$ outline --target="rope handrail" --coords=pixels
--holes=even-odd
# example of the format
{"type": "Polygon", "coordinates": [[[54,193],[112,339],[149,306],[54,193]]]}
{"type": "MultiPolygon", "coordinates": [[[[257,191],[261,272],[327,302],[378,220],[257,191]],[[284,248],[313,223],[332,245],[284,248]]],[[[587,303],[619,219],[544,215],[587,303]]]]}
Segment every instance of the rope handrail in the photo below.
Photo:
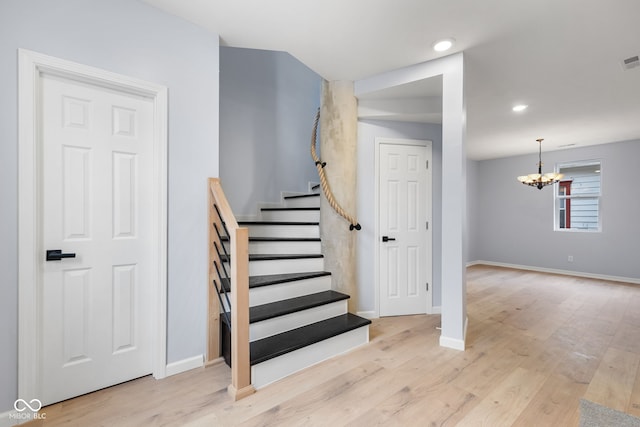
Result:
{"type": "Polygon", "coordinates": [[[314,122],[311,140],[311,155],[315,163],[319,176],[322,189],[325,196],[330,205],[336,212],[350,223],[349,230],[360,230],[361,226],[358,222],[356,218],[348,214],[339,204],[335,199],[325,175],[325,170],[326,162],[321,162],[318,157],[316,151],[317,135],[317,131],[320,115],[320,108],[318,108],[314,122]]]}

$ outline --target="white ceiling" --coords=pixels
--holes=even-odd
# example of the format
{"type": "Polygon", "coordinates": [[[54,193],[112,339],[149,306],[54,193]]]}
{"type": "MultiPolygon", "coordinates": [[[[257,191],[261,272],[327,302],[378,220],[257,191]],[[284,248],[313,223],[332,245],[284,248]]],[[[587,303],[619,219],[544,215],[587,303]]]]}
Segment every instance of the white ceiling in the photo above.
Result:
{"type": "MultiPolygon", "coordinates": [[[[640,67],[623,72],[621,60],[640,54],[640,0],[320,0],[143,0],[148,3],[209,29],[219,35],[224,46],[287,51],[327,80],[357,80],[443,56],[430,49],[433,42],[442,37],[453,37],[457,42],[450,53],[465,51],[465,89],[467,108],[467,149],[469,157],[477,160],[537,152],[536,138],[546,138],[542,150],[550,150],[571,144],[581,146],[636,139],[640,139],[640,67]],[[510,110],[518,102],[528,104],[530,108],[518,114],[510,110]]],[[[433,83],[422,83],[370,97],[369,101],[391,98],[396,99],[433,95],[433,83]]],[[[397,117],[406,120],[437,121],[437,113],[418,117],[397,117]]]]}

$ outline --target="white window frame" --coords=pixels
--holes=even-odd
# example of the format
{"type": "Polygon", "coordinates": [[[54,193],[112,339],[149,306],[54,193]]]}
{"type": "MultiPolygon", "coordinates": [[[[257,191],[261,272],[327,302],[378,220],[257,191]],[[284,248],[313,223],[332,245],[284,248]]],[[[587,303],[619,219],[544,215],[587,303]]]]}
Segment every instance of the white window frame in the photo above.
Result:
{"type": "MultiPolygon", "coordinates": [[[[554,231],[567,232],[585,232],[590,233],[597,232],[601,232],[603,223],[602,214],[602,208],[603,162],[599,159],[586,160],[556,163],[555,172],[562,173],[561,169],[584,166],[595,165],[599,165],[600,185],[598,193],[582,194],[577,195],[571,194],[568,196],[560,196],[558,188],[554,188],[554,201],[553,205],[554,231]],[[559,221],[560,201],[562,200],[597,199],[598,213],[598,221],[597,228],[593,229],[573,228],[559,228],[559,221]]],[[[560,181],[564,181],[566,176],[560,181]]]]}

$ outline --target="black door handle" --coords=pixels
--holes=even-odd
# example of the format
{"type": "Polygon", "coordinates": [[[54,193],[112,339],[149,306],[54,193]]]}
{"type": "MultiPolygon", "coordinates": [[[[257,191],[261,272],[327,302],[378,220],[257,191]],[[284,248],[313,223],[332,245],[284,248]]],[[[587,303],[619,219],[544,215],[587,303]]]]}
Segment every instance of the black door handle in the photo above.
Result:
{"type": "Polygon", "coordinates": [[[384,242],[393,241],[397,240],[394,238],[390,238],[387,236],[382,236],[382,241],[384,242]]]}
{"type": "Polygon", "coordinates": [[[46,261],[59,261],[63,258],[75,258],[77,254],[73,253],[62,253],[62,251],[58,249],[59,250],[47,250],[46,253],[46,261]]]}

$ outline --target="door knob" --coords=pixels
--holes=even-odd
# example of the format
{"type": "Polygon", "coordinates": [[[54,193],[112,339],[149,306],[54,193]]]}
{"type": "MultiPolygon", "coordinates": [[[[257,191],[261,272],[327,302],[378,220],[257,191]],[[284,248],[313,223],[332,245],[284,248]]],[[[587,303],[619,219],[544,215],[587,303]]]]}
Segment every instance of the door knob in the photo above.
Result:
{"type": "Polygon", "coordinates": [[[394,238],[390,238],[387,236],[382,236],[382,241],[384,242],[393,241],[397,240],[394,238]]]}
{"type": "Polygon", "coordinates": [[[77,254],[73,253],[62,253],[62,250],[58,249],[56,250],[47,250],[46,253],[46,261],[59,261],[63,258],[75,258],[77,254]]]}

